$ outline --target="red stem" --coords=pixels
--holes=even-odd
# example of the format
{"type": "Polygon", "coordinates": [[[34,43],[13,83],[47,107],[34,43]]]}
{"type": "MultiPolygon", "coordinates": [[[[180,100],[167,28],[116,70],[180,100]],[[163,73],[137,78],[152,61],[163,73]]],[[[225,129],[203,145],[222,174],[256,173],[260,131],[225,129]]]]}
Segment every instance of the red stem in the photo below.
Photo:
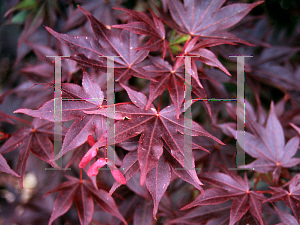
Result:
{"type": "Polygon", "coordinates": [[[255,191],[258,193],[262,193],[262,194],[266,193],[270,194],[274,194],[274,192],[270,190],[267,190],[263,191],[255,191]]]}
{"type": "Polygon", "coordinates": [[[159,100],[158,111],[157,109],[158,113],[160,111],[161,103],[161,94],[159,100]]]}
{"type": "Polygon", "coordinates": [[[33,125],[30,123],[30,122],[15,116],[9,115],[7,115],[8,118],[13,119],[28,125],[31,126],[33,125]]]}
{"type": "MultiPolygon", "coordinates": [[[[132,102],[123,102],[114,104],[116,107],[116,105],[120,105],[133,104],[132,102]]],[[[109,106],[112,106],[110,105],[103,105],[100,107],[105,108],[109,106]]]]}

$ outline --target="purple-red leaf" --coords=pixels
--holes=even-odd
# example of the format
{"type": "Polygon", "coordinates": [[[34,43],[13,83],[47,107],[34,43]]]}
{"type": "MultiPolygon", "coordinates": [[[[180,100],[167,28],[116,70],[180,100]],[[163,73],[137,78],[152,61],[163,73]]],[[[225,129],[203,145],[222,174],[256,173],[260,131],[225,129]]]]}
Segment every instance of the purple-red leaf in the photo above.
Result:
{"type": "Polygon", "coordinates": [[[230,215],[230,222],[229,224],[233,225],[245,215],[248,209],[252,215],[257,218],[261,225],[265,224],[264,223],[261,215],[262,206],[261,208],[262,200],[267,199],[263,195],[258,193],[254,191],[250,191],[250,187],[248,179],[245,173],[244,180],[239,176],[233,172],[229,171],[223,166],[220,167],[228,173],[226,174],[215,172],[209,172],[201,173],[199,176],[200,179],[212,184],[227,191],[216,189],[208,189],[208,196],[199,196],[194,202],[184,207],[186,208],[193,207],[198,205],[219,203],[223,202],[230,199],[230,198],[234,198],[231,206],[230,215]],[[215,192],[216,199],[212,199],[215,192]]]}
{"type": "MultiPolygon", "coordinates": [[[[184,94],[184,89],[185,75],[183,66],[176,65],[172,66],[166,61],[158,57],[152,57],[148,56],[153,64],[148,66],[144,67],[150,75],[157,76],[156,81],[152,81],[150,85],[150,91],[149,98],[147,104],[146,109],[148,109],[153,101],[160,95],[161,95],[166,88],[168,88],[171,99],[176,109],[176,117],[179,118],[180,112],[181,107],[185,97],[184,94]]],[[[192,90],[198,97],[203,98],[207,98],[204,89],[202,88],[197,75],[197,72],[193,66],[192,81],[192,90]]],[[[182,61],[181,56],[176,62],[182,61]]],[[[208,109],[210,111],[209,105],[205,102],[208,109]]]]}
{"type": "Polygon", "coordinates": [[[232,203],[230,214],[230,221],[229,225],[234,225],[238,220],[242,218],[243,215],[247,212],[249,208],[248,195],[244,195],[244,196],[237,198],[234,199],[232,203]]]}
{"type": "MultiPolygon", "coordinates": [[[[141,170],[141,179],[140,181],[141,185],[145,182],[146,174],[153,168],[154,168],[163,152],[163,139],[171,149],[174,156],[183,167],[186,156],[183,154],[190,154],[190,152],[184,152],[183,135],[178,134],[178,132],[182,134],[186,131],[186,135],[197,136],[207,136],[221,143],[220,141],[208,133],[199,125],[191,121],[193,127],[189,129],[185,129],[184,124],[184,118],[176,119],[175,114],[176,114],[174,106],[168,106],[159,112],[152,106],[147,110],[139,108],[133,105],[117,105],[115,111],[127,117],[127,120],[118,121],[115,126],[115,137],[108,137],[108,140],[114,138],[116,143],[120,143],[127,139],[141,134],[139,141],[138,154],[138,158],[141,170]]],[[[104,135],[91,149],[91,153],[95,149],[99,147],[105,146],[106,143],[104,135]]],[[[193,169],[193,159],[191,156],[188,160],[193,169]]]]}
{"type": "Polygon", "coordinates": [[[167,49],[169,49],[169,44],[167,40],[165,38],[165,29],[163,24],[159,18],[152,12],[153,21],[145,14],[144,13],[128,9],[119,8],[115,8],[121,10],[122,10],[128,13],[133,17],[139,20],[138,22],[131,22],[127,24],[118,25],[114,25],[111,27],[117,28],[121,28],[137,34],[144,35],[152,36],[148,42],[143,46],[138,48],[136,48],[136,50],[140,50],[144,49],[145,50],[155,51],[160,49],[161,48],[163,53],[163,57],[164,59],[167,49]]]}
{"type": "MultiPolygon", "coordinates": [[[[83,74],[82,87],[75,84],[67,83],[62,83],[62,89],[63,91],[69,99],[67,101],[63,101],[62,106],[62,114],[61,121],[55,120],[55,122],[68,121],[76,118],[76,120],[69,129],[64,140],[62,148],[58,155],[55,156],[55,160],[61,157],[65,154],[86,142],[88,136],[96,132],[100,133],[100,137],[105,131],[106,125],[106,121],[104,117],[108,113],[103,110],[102,115],[89,115],[85,114],[86,110],[94,110],[102,107],[104,96],[103,92],[100,87],[88,74],[84,69],[83,74]]],[[[54,99],[47,102],[37,110],[25,109],[19,109],[14,112],[23,113],[31,116],[45,119],[54,122],[54,99]]]]}
{"type": "Polygon", "coordinates": [[[121,215],[115,202],[112,198],[108,199],[108,193],[101,189],[95,190],[93,186],[89,180],[80,180],[74,177],[66,176],[70,180],[61,184],[53,190],[47,193],[48,194],[55,192],[60,191],[60,193],[54,203],[53,210],[51,217],[48,224],[49,225],[60,216],[66,213],[70,208],[74,200],[75,201],[81,225],[87,225],[91,222],[94,212],[94,205],[93,198],[103,209],[103,210],[109,213],[118,218],[126,224],[127,224],[125,220],[122,215],[121,215]]]}
{"type": "Polygon", "coordinates": [[[158,209],[158,205],[167,188],[169,185],[171,177],[171,169],[168,163],[166,163],[165,158],[161,157],[158,162],[156,166],[151,170],[148,173],[146,179],[146,184],[147,188],[151,194],[154,202],[153,215],[154,219],[156,219],[156,214],[158,209]]]}
{"type": "Polygon", "coordinates": [[[7,153],[21,147],[20,149],[18,161],[16,170],[19,175],[20,173],[20,184],[23,188],[23,179],[25,172],[27,160],[29,156],[30,151],[38,157],[52,166],[58,168],[58,166],[54,161],[54,149],[52,141],[49,139],[53,139],[54,129],[54,125],[53,123],[35,118],[32,123],[32,127],[28,128],[22,128],[11,135],[11,137],[1,146],[0,151],[1,154],[7,153]]]}
{"type": "Polygon", "coordinates": [[[143,205],[140,206],[136,208],[134,215],[134,225],[145,225],[152,224],[153,218],[151,212],[151,206],[148,202],[144,201],[143,205]]]}
{"type": "Polygon", "coordinates": [[[251,156],[257,159],[253,162],[249,164],[241,167],[246,168],[252,168],[259,172],[266,173],[272,170],[273,172],[273,179],[276,183],[280,175],[281,167],[289,168],[294,166],[300,163],[300,158],[292,158],[296,153],[298,149],[299,143],[299,136],[296,136],[288,141],[285,146],[285,140],[283,130],[281,125],[276,115],[274,108],[274,104],[272,102],[271,109],[267,121],[265,129],[260,123],[253,122],[254,126],[253,127],[255,131],[257,136],[255,136],[247,132],[246,131],[245,138],[245,151],[251,156]]]}
{"type": "Polygon", "coordinates": [[[193,36],[210,37],[228,40],[228,41],[237,42],[248,43],[236,37],[232,34],[225,32],[224,30],[231,27],[237,23],[250,12],[249,11],[264,1],[260,1],[250,4],[239,3],[230,5],[222,7],[226,0],[196,1],[198,0],[184,0],[184,5],[178,0],[168,0],[167,3],[172,17],[174,21],[172,21],[165,16],[162,16],[167,23],[173,28],[181,32],[189,34],[193,36]]]}

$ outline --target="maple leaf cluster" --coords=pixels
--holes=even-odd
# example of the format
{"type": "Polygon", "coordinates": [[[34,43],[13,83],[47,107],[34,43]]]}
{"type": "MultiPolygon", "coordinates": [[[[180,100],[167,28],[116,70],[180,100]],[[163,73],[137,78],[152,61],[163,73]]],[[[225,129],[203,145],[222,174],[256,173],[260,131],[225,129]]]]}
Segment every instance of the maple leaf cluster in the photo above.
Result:
{"type": "Polygon", "coordinates": [[[0,213],[0,220],[7,224],[138,224],[199,224],[203,225],[238,224],[300,224],[300,100],[299,23],[291,35],[273,25],[263,1],[244,1],[240,3],[223,0],[159,0],[137,1],[100,0],[51,1],[22,0],[15,4],[6,0],[6,22],[24,24],[9,71],[4,76],[0,99],[0,182],[4,206],[0,213]],[[245,60],[245,92],[244,111],[237,108],[237,64],[233,55],[254,56],[245,60]],[[245,148],[245,163],[236,169],[236,154],[237,144],[245,148]],[[55,80],[54,69],[59,63],[53,56],[61,56],[61,80],[55,80]],[[236,131],[236,120],[244,120],[245,131],[236,131]],[[61,99],[53,98],[53,88],[61,90],[61,99]],[[61,109],[55,108],[57,101],[61,101],[61,109]],[[189,85],[192,100],[187,99],[189,85]],[[244,141],[238,138],[238,133],[244,136],[244,141]],[[112,69],[114,77],[112,82],[110,77],[112,69]],[[191,77],[190,81],[186,80],[187,73],[191,77]],[[57,118],[57,109],[62,117],[57,118]]]}

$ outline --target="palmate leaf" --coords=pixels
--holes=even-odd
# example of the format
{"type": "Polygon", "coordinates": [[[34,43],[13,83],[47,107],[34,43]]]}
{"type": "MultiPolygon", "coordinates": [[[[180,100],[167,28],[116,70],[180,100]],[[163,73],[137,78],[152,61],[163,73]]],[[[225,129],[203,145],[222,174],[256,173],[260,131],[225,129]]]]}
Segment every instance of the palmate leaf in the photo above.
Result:
{"type": "MultiPolygon", "coordinates": [[[[120,105],[116,106],[115,113],[122,115],[124,119],[115,123],[115,135],[112,137],[107,137],[107,142],[112,141],[109,139],[114,139],[116,144],[136,136],[140,134],[138,150],[127,154],[124,159],[121,168],[124,168],[124,175],[127,182],[140,170],[140,184],[142,187],[145,181],[147,188],[151,194],[154,202],[153,216],[155,219],[159,202],[170,182],[171,176],[171,168],[180,177],[193,185],[200,190],[202,190],[200,182],[194,169],[194,160],[191,150],[189,153],[184,147],[184,118],[176,119],[176,112],[174,106],[169,106],[161,111],[157,111],[152,104],[149,110],[145,109],[147,101],[146,96],[139,92],[134,91],[127,87],[121,84],[127,92],[134,105],[130,104],[120,105]],[[166,145],[163,149],[164,141],[166,145]]],[[[98,148],[106,145],[106,136],[102,136],[93,146],[83,158],[80,163],[80,167],[84,167],[97,153],[98,148]]],[[[186,130],[187,135],[195,136],[200,135],[209,137],[222,144],[222,142],[208,133],[204,129],[191,120],[192,128],[186,130]]],[[[121,185],[115,182],[109,194],[112,194],[116,188],[121,185]]],[[[200,146],[190,143],[191,148],[202,148],[200,146]]],[[[85,111],[89,114],[96,114],[100,111],[85,111]]]]}
{"type": "MultiPolygon", "coordinates": [[[[166,190],[168,187],[171,180],[171,167],[177,176],[190,183],[200,190],[202,190],[201,186],[199,185],[199,181],[192,170],[185,170],[178,162],[169,152],[165,147],[164,149],[165,151],[154,168],[149,171],[146,177],[145,183],[148,190],[152,196],[153,201],[154,205],[153,210],[153,218],[156,218],[159,203],[166,190]]],[[[145,192],[141,186],[137,185],[137,181],[135,181],[133,190],[130,184],[135,175],[138,173],[140,168],[138,160],[138,151],[132,151],[127,154],[124,158],[121,167],[123,169],[125,178],[127,182],[127,186],[139,195],[143,196],[145,199],[149,199],[149,194],[145,192]]],[[[116,189],[122,185],[116,181],[109,192],[110,197],[116,189]]]]}
{"type": "MultiPolygon", "coordinates": [[[[190,211],[183,214],[175,217],[175,219],[171,220],[170,224],[180,224],[203,225],[228,225],[230,221],[230,209],[233,201],[227,201],[217,205],[201,205],[196,207],[190,211]]],[[[244,224],[259,225],[260,223],[251,213],[247,212],[236,224],[244,224]]],[[[262,210],[262,214],[276,214],[272,208],[268,204],[264,204],[262,210]]],[[[273,223],[264,223],[267,224],[275,224],[273,223]]]]}
{"type": "MultiPolygon", "coordinates": [[[[246,131],[245,138],[245,151],[251,156],[257,160],[240,168],[253,168],[257,171],[262,173],[266,173],[273,170],[273,181],[276,182],[278,181],[281,170],[282,167],[287,168],[292,167],[300,163],[300,158],[292,158],[296,154],[299,147],[299,136],[296,136],[288,141],[285,145],[284,135],[282,127],[276,115],[273,102],[272,101],[270,110],[265,129],[260,123],[253,122],[253,127],[255,131],[255,136],[247,132],[246,131]]],[[[238,139],[238,143],[241,144],[239,141],[238,139]]]]}
{"type": "MultiPolygon", "coordinates": [[[[152,57],[148,56],[153,64],[148,66],[144,67],[145,71],[146,69],[150,75],[157,75],[156,81],[151,81],[149,98],[146,107],[148,109],[154,100],[160,95],[161,95],[166,88],[168,89],[171,99],[175,107],[176,111],[176,117],[179,118],[180,112],[181,107],[184,100],[184,85],[185,79],[184,68],[177,63],[172,66],[166,61],[158,57],[152,57]]],[[[191,76],[192,78],[192,92],[196,94],[200,98],[206,98],[206,94],[200,83],[196,66],[193,62],[193,72],[191,76]]],[[[204,103],[210,113],[210,107],[208,103],[204,101],[204,103]]],[[[176,62],[180,61],[178,58],[176,62]]]]}
{"type": "MultiPolygon", "coordinates": [[[[93,109],[101,107],[104,97],[103,93],[100,88],[98,84],[93,81],[85,71],[83,71],[83,75],[82,88],[78,85],[70,83],[62,83],[61,87],[65,95],[68,99],[68,101],[63,101],[62,108],[62,117],[60,121],[56,120],[56,122],[60,122],[67,121],[77,118],[81,118],[86,115],[81,111],[86,110],[93,109]]],[[[41,118],[49,121],[54,122],[54,99],[52,99],[44,104],[44,105],[37,110],[25,109],[19,109],[14,112],[16,113],[22,113],[26,114],[30,116],[41,118]]]]}
{"type": "Polygon", "coordinates": [[[94,212],[94,201],[105,211],[111,214],[121,220],[124,224],[128,224],[127,223],[119,211],[117,206],[115,202],[112,198],[108,199],[108,193],[102,189],[96,190],[93,186],[90,180],[80,180],[74,177],[66,176],[69,180],[61,184],[51,191],[46,194],[47,195],[54,192],[61,191],[54,203],[53,210],[48,225],[50,225],[60,216],[64,214],[69,210],[72,205],[73,201],[77,204],[76,205],[80,222],[81,225],[87,225],[91,222],[94,212]]]}
{"type": "Polygon", "coordinates": [[[98,56],[116,56],[114,59],[115,64],[114,69],[114,75],[115,81],[123,81],[127,80],[133,76],[152,80],[152,78],[148,76],[147,72],[139,65],[147,56],[150,52],[147,50],[135,50],[138,46],[138,42],[137,35],[128,31],[123,30],[119,36],[96,19],[88,12],[79,6],[90,22],[95,38],[80,36],[73,36],[65,34],[61,34],[54,31],[50,28],[46,27],[46,29],[62,43],[73,49],[78,54],[69,58],[73,59],[83,66],[87,66],[106,71],[107,63],[106,65],[106,60],[98,56]]]}
{"type": "MultiPolygon", "coordinates": [[[[145,180],[146,186],[152,197],[154,205],[153,212],[153,218],[156,219],[156,215],[158,210],[158,206],[160,201],[166,190],[169,185],[171,178],[171,170],[170,166],[163,156],[162,156],[155,167],[149,171],[145,180]]],[[[125,158],[121,167],[125,169],[125,176],[128,181],[139,169],[139,167],[137,155],[137,151],[131,152],[125,158]]],[[[109,193],[110,194],[120,185],[115,182],[109,193]]]]}
{"type": "MultiPolygon", "coordinates": [[[[53,98],[53,89],[48,86],[42,85],[38,85],[33,81],[29,80],[16,87],[14,91],[18,96],[18,97],[22,97],[24,99],[20,107],[25,108],[31,108],[36,109],[40,107],[44,104],[46,99],[50,99],[53,98]]],[[[46,64],[47,63],[42,63],[41,65],[43,68],[46,64]]],[[[52,67],[52,77],[53,75],[53,65],[52,67]]],[[[41,68],[40,67],[39,64],[37,67],[41,68]]],[[[48,65],[47,66],[49,68],[48,72],[50,69],[48,65]]]]}
{"type": "MultiPolygon", "coordinates": [[[[298,102],[299,90],[300,81],[299,77],[300,71],[299,67],[293,68],[287,63],[291,57],[299,52],[299,47],[291,47],[283,45],[278,46],[274,46],[262,49],[262,51],[258,56],[255,49],[256,48],[251,47],[243,48],[235,48],[232,46],[223,46],[218,49],[220,49],[219,53],[224,57],[226,57],[234,52],[234,54],[239,55],[257,55],[256,57],[252,57],[245,60],[245,67],[246,77],[249,76],[255,80],[259,82],[263,82],[269,86],[274,86],[284,92],[290,95],[293,101],[298,102]]],[[[260,28],[258,31],[252,30],[251,29],[251,33],[256,33],[256,38],[262,35],[260,28]]],[[[228,58],[229,62],[230,61],[236,63],[236,58],[228,58]]],[[[250,80],[246,79],[246,82],[251,85],[250,80]]]]}
{"type": "MultiPolygon", "coordinates": [[[[92,0],[90,1],[82,2],[81,7],[90,12],[100,21],[104,24],[107,25],[115,24],[116,19],[115,16],[117,16],[113,13],[115,12],[112,8],[113,6],[117,6],[119,2],[113,1],[104,1],[92,0]]],[[[76,27],[81,25],[86,22],[86,18],[82,13],[79,8],[78,8],[74,10],[73,7],[69,10],[67,21],[65,22],[63,30],[64,32],[75,28],[76,27]]]]}
{"type": "MultiPolygon", "coordinates": [[[[19,176],[26,169],[23,190],[15,190],[14,178],[3,173],[4,179],[0,179],[3,198],[1,202],[1,221],[6,224],[48,224],[69,223],[104,225],[146,224],[244,225],[277,224],[281,218],[283,224],[299,224],[299,178],[286,183],[299,167],[285,169],[299,160],[299,137],[287,124],[292,123],[299,125],[298,109],[296,96],[299,92],[300,69],[297,55],[290,57],[290,53],[297,51],[298,40],[294,38],[275,38],[271,24],[257,24],[261,18],[267,19],[262,8],[240,21],[254,6],[260,4],[259,0],[242,2],[257,2],[252,4],[231,4],[238,1],[212,0],[158,0],[138,1],[116,0],[78,0],[56,5],[55,0],[18,0],[24,2],[37,3],[36,12],[31,13],[26,10],[11,19],[27,20],[21,40],[25,41],[18,49],[18,62],[24,61],[11,71],[10,67],[11,57],[0,59],[1,70],[4,74],[4,89],[12,88],[17,84],[22,84],[8,93],[18,93],[19,101],[13,95],[6,99],[2,107],[7,112],[21,103],[19,111],[33,116],[34,122],[42,118],[54,123],[53,92],[53,58],[46,58],[45,55],[73,55],[70,60],[62,60],[62,81],[67,81],[62,86],[64,100],[62,121],[70,128],[64,137],[62,151],[53,160],[53,126],[45,126],[45,130],[22,127],[18,124],[8,124],[10,117],[0,113],[0,147],[5,146],[3,153],[7,163],[0,152],[0,170],[19,176]],[[223,45],[233,45],[239,42],[245,44],[254,43],[260,45],[251,52],[259,55],[245,62],[246,83],[250,85],[252,105],[257,107],[257,113],[246,113],[247,117],[262,125],[250,124],[247,136],[257,152],[249,150],[249,154],[255,157],[257,165],[268,169],[269,173],[249,173],[249,180],[236,177],[237,173],[222,173],[213,162],[218,162],[229,168],[235,167],[235,148],[232,138],[236,133],[234,124],[228,115],[236,119],[236,108],[226,107],[228,112],[224,112],[224,106],[218,99],[229,101],[234,97],[236,80],[223,74],[235,73],[236,59],[227,55],[254,55],[233,46],[236,51],[218,58],[223,45]],[[193,130],[185,131],[184,112],[185,84],[184,56],[198,56],[192,59],[192,98],[205,104],[208,112],[204,115],[200,106],[193,107],[193,117],[205,130],[213,132],[214,138],[192,121],[188,121],[193,130]],[[72,174],[78,174],[86,162],[92,162],[83,169],[91,180],[85,180],[69,177],[67,182],[56,176],[43,172],[45,163],[35,157],[27,157],[31,152],[52,161],[66,154],[71,157],[66,168],[72,167],[72,174]],[[124,91],[116,95],[116,101],[122,103],[110,106],[105,103],[107,60],[105,56],[115,57],[114,70],[117,83],[114,92],[124,91]],[[276,112],[281,124],[277,123],[273,116],[266,125],[267,113],[262,113],[260,100],[269,101],[279,94],[277,89],[285,93],[284,104],[279,102],[276,112]],[[273,207],[278,216],[273,212],[264,210],[272,201],[283,200],[290,213],[282,212],[273,207]],[[116,141],[116,151],[121,160],[113,164],[104,146],[116,141]],[[61,34],[47,28],[49,32],[39,25],[48,17],[52,21],[61,21],[60,26],[48,25],[53,29],[73,35],[61,34]],[[254,27],[261,31],[256,40],[241,35],[238,30],[250,31],[254,27]],[[40,190],[51,189],[58,185],[56,193],[41,201],[40,190]],[[271,183],[269,175],[274,178],[279,177],[277,186],[267,191],[256,191],[256,187],[264,190],[271,183]],[[47,9],[52,3],[63,12],[68,12],[66,17],[47,9]],[[169,46],[175,54],[180,54],[181,58],[164,57],[169,46]],[[85,73],[78,74],[79,65],[89,67],[90,77],[85,73]],[[6,74],[19,71],[29,79],[25,83],[15,74],[6,74]],[[154,105],[160,96],[163,106],[170,100],[170,106],[165,108],[154,105]],[[258,193],[272,193],[270,200],[262,204],[263,196],[258,193]],[[156,4],[165,11],[159,16],[152,14],[151,8],[157,14],[156,4]],[[112,5],[120,7],[131,7],[142,12],[127,9],[113,10],[112,5]],[[111,136],[107,135],[108,123],[112,124],[116,123],[109,131],[116,130],[111,136]],[[107,109],[115,108],[114,115],[107,119],[107,109]],[[111,171],[101,171],[97,178],[98,169],[105,165],[111,171]],[[266,39],[278,47],[267,49],[266,39]],[[35,59],[40,63],[26,66],[26,62],[35,59]],[[218,138],[228,144],[224,147],[215,142],[218,138]],[[223,136],[217,126],[226,130],[228,138],[223,136]],[[227,32],[234,25],[236,29],[234,36],[227,32]],[[47,35],[40,32],[31,33],[39,26],[47,35]],[[232,63],[221,65],[223,59],[229,59],[232,63]],[[281,48],[281,43],[286,43],[293,48],[281,48]],[[202,186],[202,182],[211,182],[212,186],[202,186]],[[28,55],[30,46],[36,55],[28,55]],[[267,87],[260,89],[261,82],[267,83],[267,87]],[[19,166],[14,173],[8,166],[15,167],[19,166]],[[125,89],[132,102],[123,94],[125,89]],[[186,142],[184,134],[192,137],[186,142]],[[37,85],[33,82],[42,82],[47,85],[37,85]],[[20,131],[9,134],[12,128],[20,131]],[[85,11],[73,4],[81,4],[85,11]],[[166,21],[171,27],[166,26],[160,21],[166,21]],[[179,210],[188,204],[189,209],[179,210]],[[251,191],[249,183],[255,185],[251,191]],[[53,42],[53,35],[59,40],[53,42]],[[31,182],[35,176],[38,182],[31,182]],[[211,153],[204,152],[206,147],[211,153]],[[209,139],[209,144],[202,139],[209,139]]],[[[10,49],[5,41],[0,46],[1,50],[10,49]]],[[[8,6],[18,1],[4,0],[8,6]]],[[[296,13],[294,6],[290,14],[296,13]]]]}
{"type": "MultiPolygon", "coordinates": [[[[207,49],[204,48],[207,47],[211,47],[223,44],[234,44],[226,40],[210,39],[202,41],[197,44],[198,38],[199,37],[196,37],[186,44],[183,50],[184,54],[184,55],[193,56],[198,56],[191,59],[196,60],[198,60],[210,66],[216,67],[220,69],[225,73],[230,76],[231,76],[227,69],[223,66],[214,53],[207,49]]],[[[179,58],[177,63],[183,63],[184,59],[182,56],[181,58],[179,58]]]]}
{"type": "MultiPolygon", "coordinates": [[[[84,143],[87,139],[89,135],[96,133],[99,137],[106,131],[106,119],[103,115],[106,115],[107,109],[102,107],[104,95],[99,85],[88,75],[86,71],[83,72],[82,88],[78,85],[69,83],[62,83],[62,90],[69,99],[62,102],[62,117],[61,121],[68,121],[74,119],[76,119],[66,134],[63,144],[62,149],[55,158],[55,160],[84,143]],[[101,108],[103,111],[102,115],[90,115],[84,113],[85,110],[93,110],[101,108]]],[[[14,112],[23,113],[31,116],[45,119],[54,122],[54,100],[52,99],[44,104],[44,105],[37,110],[25,109],[19,109],[14,112]]]]}
{"type": "MultiPolygon", "coordinates": [[[[0,148],[0,153],[3,154],[10,152],[20,147],[19,156],[17,166],[17,173],[20,174],[20,186],[23,187],[23,180],[25,172],[27,160],[31,152],[44,161],[48,163],[52,166],[58,168],[58,166],[54,160],[54,149],[52,141],[54,133],[54,123],[36,118],[32,121],[32,127],[26,128],[25,127],[18,130],[14,133],[11,136],[0,148]]],[[[8,170],[3,157],[2,162],[4,172],[8,172],[15,175],[12,171],[8,170]]],[[[65,131],[63,130],[63,136],[65,131]]]]}
{"type": "Polygon", "coordinates": [[[111,27],[117,28],[121,28],[137,34],[144,35],[152,36],[144,46],[136,48],[138,49],[136,50],[146,50],[155,51],[161,49],[162,49],[163,57],[164,59],[167,49],[169,49],[169,44],[167,40],[165,38],[165,29],[163,24],[159,18],[152,12],[151,11],[153,19],[152,21],[146,14],[132,10],[119,8],[115,8],[121,10],[122,10],[128,13],[133,17],[140,21],[136,22],[131,22],[127,24],[115,25],[111,27]]]}
{"type": "Polygon", "coordinates": [[[229,220],[228,216],[230,212],[230,204],[229,202],[225,202],[218,205],[207,205],[199,206],[182,216],[178,218],[174,219],[169,223],[174,224],[181,224],[179,223],[188,224],[199,224],[203,225],[209,223],[207,224],[218,225],[223,225],[228,224],[229,220]]]}
{"type": "Polygon", "coordinates": [[[289,182],[282,187],[269,187],[274,190],[274,192],[273,196],[263,202],[274,202],[283,200],[283,201],[292,211],[298,221],[300,221],[300,175],[298,174],[292,178],[289,182]],[[288,191],[283,188],[287,186],[288,184],[288,191]]]}
{"type": "MultiPolygon", "coordinates": [[[[133,96],[137,96],[136,92],[127,87],[126,89],[131,99],[135,105],[131,105],[129,104],[116,106],[115,113],[122,115],[125,119],[115,124],[115,136],[107,138],[107,141],[113,141],[109,139],[114,139],[116,144],[141,134],[139,141],[138,154],[138,158],[141,170],[141,175],[140,184],[143,184],[149,171],[155,167],[163,152],[163,140],[170,147],[172,154],[183,167],[185,159],[189,164],[189,168],[194,168],[194,160],[191,152],[185,152],[184,148],[183,135],[185,131],[187,135],[196,136],[200,135],[209,137],[222,144],[222,142],[204,130],[201,126],[194,122],[190,121],[193,127],[189,129],[185,129],[184,124],[184,118],[176,119],[176,111],[174,106],[169,106],[160,111],[156,110],[151,104],[150,109],[146,110],[147,98],[141,93],[138,94],[143,97],[139,98],[140,102],[138,103],[133,96]],[[191,157],[187,157],[188,154],[191,157]]],[[[83,159],[89,156],[98,148],[106,145],[106,136],[103,136],[89,151],[83,159]]],[[[86,112],[86,113],[93,114],[97,114],[98,110],[86,112]]]]}
{"type": "MultiPolygon", "coordinates": [[[[54,56],[61,55],[66,56],[71,55],[71,52],[69,48],[64,45],[60,43],[56,46],[58,46],[56,51],[49,47],[44,45],[28,42],[25,43],[29,46],[30,46],[39,60],[39,61],[46,62],[44,63],[28,67],[25,68],[21,70],[24,73],[30,73],[34,74],[38,76],[48,77],[53,79],[53,69],[54,65],[52,63],[54,59],[53,57],[45,57],[48,56],[54,56]]],[[[80,70],[80,68],[76,62],[67,58],[62,58],[62,82],[66,80],[68,82],[72,81],[71,80],[73,75],[80,70]]]]}
{"type": "Polygon", "coordinates": [[[227,174],[216,172],[209,172],[201,173],[198,177],[202,180],[212,184],[219,188],[213,188],[205,190],[205,195],[200,195],[191,203],[185,206],[183,209],[187,209],[193,207],[203,205],[213,205],[222,203],[234,197],[231,207],[230,214],[230,220],[229,224],[233,225],[243,217],[246,213],[248,211],[263,225],[262,212],[262,200],[266,199],[263,195],[250,190],[250,186],[248,178],[245,173],[244,179],[232,172],[227,170],[226,168],[222,166],[223,170],[225,170],[227,174]]]}
{"type": "Polygon", "coordinates": [[[169,10],[173,19],[172,20],[165,16],[161,15],[165,22],[174,29],[184,33],[189,34],[193,36],[208,37],[228,40],[229,41],[250,44],[238,38],[234,35],[223,30],[231,27],[237,23],[250,12],[249,11],[264,1],[260,1],[250,4],[239,3],[230,5],[223,7],[222,6],[225,2],[225,0],[208,0],[204,1],[192,0],[184,0],[184,5],[178,0],[168,0],[167,2],[169,10]]]}

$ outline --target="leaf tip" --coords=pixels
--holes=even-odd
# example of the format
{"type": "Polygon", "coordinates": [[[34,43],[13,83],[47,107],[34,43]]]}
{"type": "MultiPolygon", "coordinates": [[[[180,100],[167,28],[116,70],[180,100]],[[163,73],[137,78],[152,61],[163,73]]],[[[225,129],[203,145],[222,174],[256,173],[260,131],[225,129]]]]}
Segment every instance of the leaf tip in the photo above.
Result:
{"type": "Polygon", "coordinates": [[[187,205],[179,209],[181,210],[185,210],[191,208],[187,206],[189,205],[187,205]]]}
{"type": "Polygon", "coordinates": [[[97,149],[93,149],[93,148],[86,153],[86,154],[81,160],[79,164],[79,168],[84,168],[91,160],[93,158],[97,155],[97,149]]]}
{"type": "Polygon", "coordinates": [[[79,8],[88,18],[88,16],[92,16],[92,14],[79,5],[76,6],[79,8]]]}
{"type": "Polygon", "coordinates": [[[264,3],[266,1],[262,0],[264,1],[260,1],[256,2],[256,6],[257,5],[264,3]]]}
{"type": "Polygon", "coordinates": [[[97,175],[99,171],[98,169],[103,167],[106,164],[107,160],[103,158],[101,158],[97,160],[89,169],[87,173],[89,177],[95,176],[97,175]]]}
{"type": "Polygon", "coordinates": [[[46,26],[44,26],[47,31],[52,34],[52,32],[54,32],[50,27],[46,26]]]}
{"type": "Polygon", "coordinates": [[[111,171],[112,174],[116,181],[120,183],[120,184],[124,184],[125,185],[127,183],[125,178],[123,174],[116,168],[113,168],[111,171]]]}
{"type": "Polygon", "coordinates": [[[14,113],[22,113],[22,109],[18,109],[13,112],[14,113]]]}
{"type": "Polygon", "coordinates": [[[298,133],[299,137],[300,135],[300,128],[295,125],[296,124],[290,123],[288,124],[293,127],[298,133]]]}

